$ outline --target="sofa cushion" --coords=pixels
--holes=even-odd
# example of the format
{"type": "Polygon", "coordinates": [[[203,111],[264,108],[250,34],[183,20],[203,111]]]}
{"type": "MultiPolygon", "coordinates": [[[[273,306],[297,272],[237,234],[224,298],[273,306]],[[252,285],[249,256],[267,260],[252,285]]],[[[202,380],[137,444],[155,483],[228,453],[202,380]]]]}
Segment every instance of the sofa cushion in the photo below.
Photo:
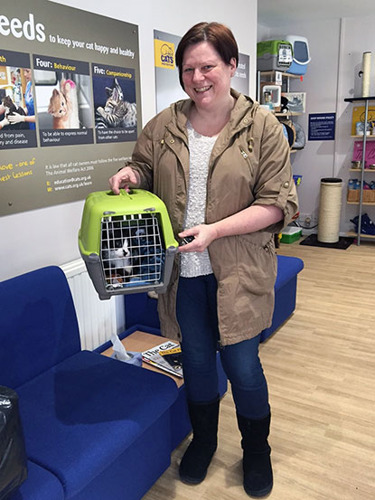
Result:
{"type": "Polygon", "coordinates": [[[269,337],[288,319],[295,309],[296,301],[297,275],[304,267],[303,261],[297,257],[282,256],[278,255],[277,260],[278,264],[277,277],[275,284],[275,298],[274,309],[271,326],[265,329],[261,333],[261,342],[265,341],[269,337]]]}
{"type": "Polygon", "coordinates": [[[95,477],[83,490],[73,496],[70,500],[140,500],[171,464],[171,452],[167,437],[170,433],[170,413],[168,412],[155,421],[153,425],[143,432],[141,436],[135,441],[113,462],[100,474],[95,477]]]}
{"type": "Polygon", "coordinates": [[[0,301],[3,312],[0,316],[0,384],[16,389],[20,385],[41,373],[80,350],[80,342],[78,325],[69,287],[63,271],[58,267],[50,266],[4,281],[0,283],[0,301]]]}
{"type": "Polygon", "coordinates": [[[299,258],[287,256],[277,255],[277,265],[278,263],[277,272],[277,276],[275,284],[275,291],[276,291],[285,285],[289,280],[293,278],[303,269],[304,265],[303,260],[299,258]]]}
{"type": "MultiPolygon", "coordinates": [[[[169,409],[178,396],[177,386],[173,380],[169,377],[118,361],[93,352],[82,351],[18,388],[21,415],[24,425],[26,448],[29,457],[55,474],[63,484],[68,499],[78,492],[107,467],[148,428],[169,409]]],[[[170,435],[165,435],[165,441],[170,448],[170,435]]]]}
{"type": "Polygon", "coordinates": [[[46,470],[29,460],[28,463],[28,476],[26,480],[17,491],[13,494],[9,500],[65,500],[64,491],[61,483],[54,474],[46,470]]]}

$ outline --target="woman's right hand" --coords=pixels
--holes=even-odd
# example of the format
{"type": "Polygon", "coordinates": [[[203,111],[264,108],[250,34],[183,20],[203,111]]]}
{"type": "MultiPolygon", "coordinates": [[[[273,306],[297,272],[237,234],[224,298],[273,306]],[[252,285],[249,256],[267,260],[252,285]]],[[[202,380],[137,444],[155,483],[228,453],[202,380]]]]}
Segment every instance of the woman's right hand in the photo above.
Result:
{"type": "Polygon", "coordinates": [[[137,187],[140,183],[140,179],[139,174],[130,167],[126,166],[120,170],[114,175],[109,179],[109,184],[114,194],[118,195],[122,187],[127,191],[129,191],[131,187],[137,187]]]}

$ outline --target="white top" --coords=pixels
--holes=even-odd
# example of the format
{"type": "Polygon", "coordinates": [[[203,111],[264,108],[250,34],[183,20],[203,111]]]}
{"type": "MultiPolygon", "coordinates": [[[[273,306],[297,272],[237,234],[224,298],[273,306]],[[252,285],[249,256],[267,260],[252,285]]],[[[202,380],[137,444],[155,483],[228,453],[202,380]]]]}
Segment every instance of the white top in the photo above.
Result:
{"type": "MultiPolygon", "coordinates": [[[[205,217],[207,190],[207,182],[209,163],[211,153],[216,140],[217,136],[211,137],[204,136],[198,133],[193,128],[189,121],[187,125],[189,149],[190,154],[189,177],[189,183],[184,228],[187,229],[205,223],[205,217]]],[[[183,277],[194,277],[211,274],[212,270],[208,251],[207,249],[202,252],[188,252],[180,254],[181,261],[180,274],[183,277]]]]}

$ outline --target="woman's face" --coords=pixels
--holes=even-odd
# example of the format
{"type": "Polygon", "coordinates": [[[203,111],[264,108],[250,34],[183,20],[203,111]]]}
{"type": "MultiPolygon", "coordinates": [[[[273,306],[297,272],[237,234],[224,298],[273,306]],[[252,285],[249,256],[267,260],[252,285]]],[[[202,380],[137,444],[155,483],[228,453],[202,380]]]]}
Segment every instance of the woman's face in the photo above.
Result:
{"type": "Polygon", "coordinates": [[[26,80],[29,81],[31,80],[31,69],[24,69],[24,75],[26,80]]]}
{"type": "Polygon", "coordinates": [[[218,106],[220,102],[227,100],[230,95],[230,89],[231,79],[234,75],[236,70],[236,61],[233,57],[229,65],[224,62],[210,42],[201,42],[187,48],[184,54],[182,68],[182,79],[184,86],[184,90],[195,103],[198,108],[207,110],[214,109],[218,106]]]}

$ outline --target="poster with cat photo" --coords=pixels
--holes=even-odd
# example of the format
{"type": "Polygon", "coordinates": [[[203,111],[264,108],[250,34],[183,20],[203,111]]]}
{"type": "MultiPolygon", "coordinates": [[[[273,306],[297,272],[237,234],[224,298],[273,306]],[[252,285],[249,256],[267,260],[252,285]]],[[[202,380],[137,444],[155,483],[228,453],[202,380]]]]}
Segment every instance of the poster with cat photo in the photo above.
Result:
{"type": "Polygon", "coordinates": [[[128,68],[121,68],[92,64],[95,119],[96,139],[97,143],[107,142],[136,141],[137,123],[137,113],[135,83],[135,76],[134,71],[128,68]]]}
{"type": "Polygon", "coordinates": [[[33,95],[33,85],[32,72],[28,55],[22,52],[8,51],[3,50],[0,60],[5,64],[0,67],[0,148],[5,149],[32,148],[37,146],[35,127],[35,119],[33,95]]]}
{"type": "Polygon", "coordinates": [[[85,199],[90,192],[107,189],[109,173],[117,171],[131,155],[138,135],[141,130],[141,108],[138,29],[136,25],[45,0],[17,0],[1,0],[0,46],[0,216],[4,216],[85,199]]]}
{"type": "Polygon", "coordinates": [[[71,60],[63,60],[34,54],[34,82],[37,106],[36,111],[38,118],[38,124],[40,143],[41,147],[48,146],[83,144],[93,144],[93,118],[92,114],[91,83],[89,63],[71,60]],[[64,71],[55,69],[64,67],[64,71]]]}

